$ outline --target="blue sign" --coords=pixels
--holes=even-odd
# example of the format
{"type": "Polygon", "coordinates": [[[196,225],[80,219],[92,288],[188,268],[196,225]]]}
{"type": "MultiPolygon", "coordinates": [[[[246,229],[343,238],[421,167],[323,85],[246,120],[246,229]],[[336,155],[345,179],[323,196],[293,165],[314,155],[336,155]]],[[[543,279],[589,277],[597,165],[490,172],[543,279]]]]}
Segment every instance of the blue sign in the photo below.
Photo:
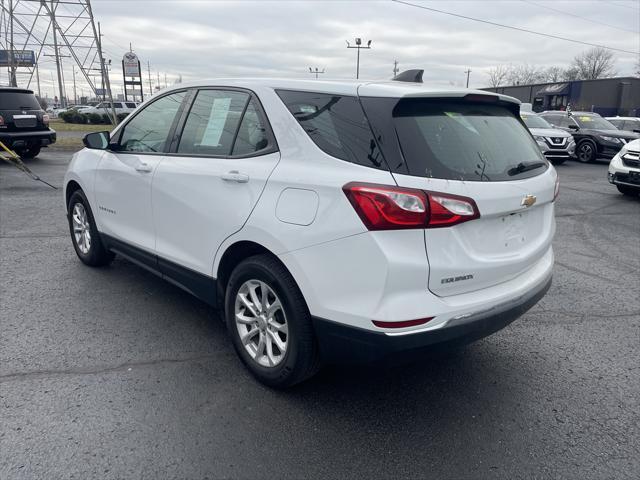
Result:
{"type": "Polygon", "coordinates": [[[11,66],[11,58],[10,56],[13,52],[13,66],[18,67],[32,67],[36,64],[35,57],[35,52],[31,50],[13,50],[12,52],[7,50],[0,50],[0,67],[6,67],[11,66]]]}

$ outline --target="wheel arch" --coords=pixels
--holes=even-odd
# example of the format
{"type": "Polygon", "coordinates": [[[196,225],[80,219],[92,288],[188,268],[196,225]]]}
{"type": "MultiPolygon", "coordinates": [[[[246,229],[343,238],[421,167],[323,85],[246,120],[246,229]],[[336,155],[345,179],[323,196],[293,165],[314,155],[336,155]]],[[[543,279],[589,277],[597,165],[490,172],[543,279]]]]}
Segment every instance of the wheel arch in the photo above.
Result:
{"type": "Polygon", "coordinates": [[[68,207],[71,197],[76,191],[80,190],[84,192],[79,182],[73,179],[71,179],[66,183],[65,188],[65,208],[68,214],[68,207]]]}

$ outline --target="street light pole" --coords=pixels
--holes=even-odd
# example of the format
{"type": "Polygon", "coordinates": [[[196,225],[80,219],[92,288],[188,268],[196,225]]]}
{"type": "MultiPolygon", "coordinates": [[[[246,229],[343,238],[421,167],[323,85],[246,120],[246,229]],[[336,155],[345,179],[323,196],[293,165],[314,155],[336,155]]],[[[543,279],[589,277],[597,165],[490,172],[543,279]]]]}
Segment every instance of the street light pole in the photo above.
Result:
{"type": "Polygon", "coordinates": [[[309,67],[309,71],[311,74],[315,74],[315,78],[318,79],[318,75],[320,74],[324,74],[325,72],[324,68],[321,72],[316,66],[314,71],[311,67],[309,67]]]}
{"type": "Polygon", "coordinates": [[[355,39],[355,46],[350,45],[350,44],[347,40],[347,48],[350,49],[357,49],[357,62],[356,75],[356,79],[359,79],[359,72],[360,54],[360,50],[363,49],[370,49],[372,40],[368,40],[367,45],[368,46],[362,46],[362,39],[358,37],[356,38],[355,39]]]}

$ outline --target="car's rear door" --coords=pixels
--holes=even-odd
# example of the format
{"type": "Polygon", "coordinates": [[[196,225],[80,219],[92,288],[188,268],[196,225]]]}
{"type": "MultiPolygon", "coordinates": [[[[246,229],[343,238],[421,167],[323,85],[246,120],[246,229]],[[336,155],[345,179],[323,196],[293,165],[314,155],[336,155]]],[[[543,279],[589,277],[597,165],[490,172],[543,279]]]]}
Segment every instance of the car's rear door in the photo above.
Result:
{"type": "Polygon", "coordinates": [[[279,161],[280,156],[266,117],[256,96],[246,90],[210,88],[196,91],[190,106],[184,113],[179,137],[168,155],[159,166],[153,181],[153,215],[157,232],[156,248],[161,269],[184,284],[189,282],[183,276],[189,271],[211,276],[215,252],[224,239],[242,228],[259,198],[271,173],[279,161]]]}
{"type": "Polygon", "coordinates": [[[97,204],[93,209],[102,232],[135,248],[153,256],[155,249],[155,232],[151,204],[151,185],[153,176],[171,142],[171,136],[175,129],[186,94],[186,90],[165,95],[148,104],[124,125],[112,141],[114,146],[103,154],[97,169],[95,180],[95,196],[97,204]]]}
{"type": "MultiPolygon", "coordinates": [[[[387,161],[394,167],[393,175],[399,186],[422,189],[437,197],[438,192],[464,198],[477,206],[480,217],[463,223],[424,229],[426,247],[430,270],[429,289],[437,295],[446,296],[469,292],[504,282],[524,272],[545,255],[550,255],[550,245],[555,228],[553,206],[556,172],[544,158],[523,124],[516,117],[516,110],[505,105],[488,103],[494,100],[489,96],[485,102],[460,99],[406,99],[398,101],[387,110],[393,130],[382,137],[388,144],[399,144],[400,152],[387,161]]],[[[376,99],[362,99],[370,119],[381,118],[382,112],[375,112],[376,99]]]]}

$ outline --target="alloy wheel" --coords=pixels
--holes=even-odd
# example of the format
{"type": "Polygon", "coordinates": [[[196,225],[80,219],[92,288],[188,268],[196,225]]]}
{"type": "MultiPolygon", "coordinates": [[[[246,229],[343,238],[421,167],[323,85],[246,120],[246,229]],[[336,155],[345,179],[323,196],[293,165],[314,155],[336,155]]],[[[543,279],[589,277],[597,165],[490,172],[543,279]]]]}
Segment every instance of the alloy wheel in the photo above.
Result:
{"type": "Polygon", "coordinates": [[[81,203],[76,203],[73,208],[72,215],[72,219],[74,238],[77,246],[81,253],[84,255],[88,254],[91,248],[91,241],[90,224],[86,210],[81,203]]]}
{"type": "Polygon", "coordinates": [[[588,143],[582,144],[579,149],[578,156],[578,157],[580,161],[585,163],[591,161],[591,160],[593,153],[593,147],[588,143]]]}
{"type": "Polygon", "coordinates": [[[243,283],[236,294],[234,313],[236,325],[242,345],[253,360],[262,367],[275,367],[284,359],[287,349],[289,337],[287,319],[280,300],[274,291],[264,281],[252,279],[243,283]]]}

